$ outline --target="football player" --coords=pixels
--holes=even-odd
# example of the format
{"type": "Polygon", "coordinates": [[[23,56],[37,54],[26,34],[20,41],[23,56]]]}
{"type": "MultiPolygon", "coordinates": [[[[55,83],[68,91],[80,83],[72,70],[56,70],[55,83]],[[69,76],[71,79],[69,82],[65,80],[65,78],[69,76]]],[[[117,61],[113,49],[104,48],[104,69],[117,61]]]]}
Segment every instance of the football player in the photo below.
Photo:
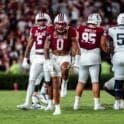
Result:
{"type": "Polygon", "coordinates": [[[92,14],[88,16],[87,25],[85,26],[81,25],[78,30],[79,36],[79,42],[81,51],[81,55],[79,65],[79,76],[78,83],[76,89],[76,94],[73,108],[74,110],[78,110],[80,106],[80,99],[84,89],[84,87],[87,81],[88,77],[88,75],[90,75],[92,84],[92,88],[94,99],[94,110],[100,110],[105,109],[102,105],[101,107],[100,98],[100,94],[99,81],[100,67],[101,61],[101,57],[100,53],[101,49],[99,48],[102,48],[106,53],[107,51],[106,34],[102,28],[101,29],[99,25],[101,22],[101,18],[99,14],[95,13],[92,14]]]}
{"type": "Polygon", "coordinates": [[[124,76],[124,58],[123,60],[124,56],[124,13],[122,13],[118,15],[117,20],[117,26],[112,27],[108,29],[108,34],[113,40],[113,48],[114,53],[112,58],[112,62],[114,70],[114,76],[115,82],[114,86],[115,98],[115,102],[113,107],[115,110],[119,110],[120,108],[120,100],[122,97],[123,88],[124,76]]]}
{"type": "Polygon", "coordinates": [[[49,27],[47,31],[48,31],[49,34],[45,43],[45,49],[46,63],[48,68],[50,68],[51,72],[53,87],[53,98],[55,106],[55,110],[53,114],[54,115],[59,115],[61,114],[60,99],[60,91],[61,78],[65,80],[66,82],[68,75],[68,71],[70,67],[71,58],[70,54],[71,48],[74,48],[76,52],[76,55],[75,66],[78,65],[78,60],[80,52],[79,46],[77,41],[76,38],[76,30],[72,27],[69,26],[69,21],[66,15],[62,13],[61,13],[57,15],[54,20],[54,26],[49,27]],[[51,61],[49,59],[49,52],[50,48],[52,50],[52,54],[51,61]]]}
{"type": "MultiPolygon", "coordinates": [[[[35,49],[34,48],[35,54],[31,56],[30,55],[31,63],[29,78],[29,82],[28,86],[27,91],[25,102],[24,104],[18,105],[17,104],[17,108],[24,109],[30,109],[32,104],[32,95],[34,91],[35,85],[36,83],[39,84],[35,81],[38,79],[39,75],[43,75],[44,70],[43,69],[43,65],[45,60],[44,51],[44,43],[46,39],[47,33],[46,34],[47,25],[49,22],[50,18],[48,14],[46,13],[42,13],[40,12],[36,15],[35,20],[35,24],[37,25],[35,25],[31,28],[30,35],[28,39],[28,44],[24,55],[24,59],[22,65],[24,68],[28,68],[29,64],[28,66],[28,60],[29,54],[31,50],[31,47],[33,50],[33,46],[32,48],[33,44],[35,49]]],[[[39,77],[42,78],[42,76],[39,77]]],[[[39,82],[42,80],[38,81],[39,82]]]]}
{"type": "MultiPolygon", "coordinates": [[[[111,79],[106,82],[105,81],[104,87],[105,91],[111,95],[115,97],[115,92],[114,88],[115,84],[115,79],[113,76],[111,79]]],[[[120,109],[124,109],[124,81],[123,84],[122,96],[119,103],[119,107],[120,109]]]]}
{"type": "MultiPolygon", "coordinates": [[[[47,104],[48,101],[47,96],[47,87],[46,83],[43,83],[41,88],[41,92],[40,89],[40,84],[42,80],[43,82],[44,74],[42,71],[37,78],[35,82],[35,87],[34,91],[32,95],[32,107],[35,109],[39,109],[44,108],[44,106],[38,104],[41,102],[45,104],[47,104]]],[[[35,43],[34,43],[31,49],[30,54],[29,61],[30,59],[30,67],[31,65],[32,64],[36,54],[35,51],[35,43]]]]}

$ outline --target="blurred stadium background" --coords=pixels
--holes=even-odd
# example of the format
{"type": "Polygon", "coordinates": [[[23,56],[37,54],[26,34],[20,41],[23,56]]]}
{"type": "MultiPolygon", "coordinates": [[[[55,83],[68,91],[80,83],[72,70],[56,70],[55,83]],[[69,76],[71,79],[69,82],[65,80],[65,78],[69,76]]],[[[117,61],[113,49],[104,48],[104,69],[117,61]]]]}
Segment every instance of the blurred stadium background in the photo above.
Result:
{"type": "MultiPolygon", "coordinates": [[[[66,13],[69,17],[70,21],[70,25],[72,25],[76,27],[81,24],[85,24],[85,22],[87,18],[90,13],[96,12],[100,13],[101,16],[103,20],[102,25],[103,27],[107,29],[108,27],[116,24],[116,18],[119,13],[124,12],[124,0],[0,0],[0,72],[22,73],[21,66],[25,49],[27,44],[27,38],[29,34],[30,29],[34,23],[35,14],[40,11],[43,11],[49,13],[52,19],[53,20],[55,16],[58,12],[66,13]]],[[[110,63],[108,55],[104,55],[106,53],[103,53],[103,61],[104,60],[110,63]]],[[[106,63],[103,63],[106,67],[110,68],[109,65],[107,67],[106,63]]]]}

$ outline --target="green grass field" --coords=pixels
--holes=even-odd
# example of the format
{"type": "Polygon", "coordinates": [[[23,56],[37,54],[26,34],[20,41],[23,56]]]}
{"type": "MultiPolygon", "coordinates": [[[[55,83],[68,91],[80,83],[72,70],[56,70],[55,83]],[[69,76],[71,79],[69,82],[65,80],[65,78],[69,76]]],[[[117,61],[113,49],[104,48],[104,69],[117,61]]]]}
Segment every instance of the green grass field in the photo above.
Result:
{"type": "Polygon", "coordinates": [[[63,114],[58,116],[54,116],[53,117],[52,112],[46,112],[42,110],[30,110],[26,111],[22,110],[18,110],[16,107],[16,105],[24,102],[25,95],[25,91],[0,91],[0,124],[123,124],[124,122],[124,110],[116,111],[112,109],[114,98],[110,96],[106,93],[103,90],[101,93],[101,102],[106,108],[106,110],[100,111],[94,111],[93,108],[93,99],[91,91],[85,91],[81,100],[81,106],[80,110],[76,111],[75,111],[72,109],[74,100],[74,91],[69,91],[67,97],[66,97],[61,100],[62,113],[63,114]]]}

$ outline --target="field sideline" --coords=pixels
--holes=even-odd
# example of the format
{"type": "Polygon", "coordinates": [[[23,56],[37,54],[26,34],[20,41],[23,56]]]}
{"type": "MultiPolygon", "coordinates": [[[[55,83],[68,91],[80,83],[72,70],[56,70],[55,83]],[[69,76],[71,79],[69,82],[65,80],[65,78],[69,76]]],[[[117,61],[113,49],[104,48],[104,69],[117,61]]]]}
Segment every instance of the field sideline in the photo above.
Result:
{"type": "Polygon", "coordinates": [[[58,116],[54,116],[53,117],[52,112],[46,112],[42,110],[29,110],[31,111],[18,110],[16,107],[16,105],[24,102],[25,92],[26,91],[0,91],[0,124],[122,124],[124,121],[124,110],[116,111],[112,109],[114,98],[110,96],[106,93],[103,90],[101,93],[101,102],[106,108],[106,110],[102,111],[94,111],[93,108],[93,100],[91,91],[85,91],[81,100],[81,108],[79,111],[75,111],[72,109],[73,105],[74,97],[74,91],[69,91],[67,97],[63,98],[61,102],[62,106],[62,115],[58,116]]]}

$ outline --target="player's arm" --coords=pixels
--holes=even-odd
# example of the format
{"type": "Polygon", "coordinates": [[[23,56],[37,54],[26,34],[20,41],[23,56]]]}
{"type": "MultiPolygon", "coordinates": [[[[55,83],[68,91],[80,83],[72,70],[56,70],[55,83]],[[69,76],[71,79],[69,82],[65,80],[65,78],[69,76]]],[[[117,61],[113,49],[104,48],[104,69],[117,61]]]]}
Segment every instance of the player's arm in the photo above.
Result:
{"type": "Polygon", "coordinates": [[[78,41],[76,37],[73,37],[72,40],[73,41],[72,44],[72,48],[75,53],[75,60],[74,65],[75,67],[79,67],[80,55],[80,49],[78,41]]]}
{"type": "Polygon", "coordinates": [[[101,48],[105,53],[109,53],[110,51],[110,49],[108,45],[108,40],[106,35],[102,35],[101,37],[101,41],[100,42],[101,48]]]}
{"type": "Polygon", "coordinates": [[[49,51],[50,49],[50,36],[47,36],[45,41],[44,48],[45,59],[50,59],[49,51]]]}
{"type": "Polygon", "coordinates": [[[33,45],[34,41],[31,35],[30,37],[29,35],[28,42],[24,56],[26,58],[28,58],[30,51],[33,45]]]}
{"type": "Polygon", "coordinates": [[[33,43],[34,42],[32,37],[30,36],[29,35],[28,42],[24,56],[23,62],[22,63],[22,67],[26,69],[29,69],[28,58],[30,51],[32,47],[33,43]]]}
{"type": "Polygon", "coordinates": [[[75,55],[80,55],[80,50],[79,41],[78,43],[79,35],[77,31],[76,33],[76,37],[72,37],[71,40],[72,38],[72,49],[75,53],[75,55]]]}

